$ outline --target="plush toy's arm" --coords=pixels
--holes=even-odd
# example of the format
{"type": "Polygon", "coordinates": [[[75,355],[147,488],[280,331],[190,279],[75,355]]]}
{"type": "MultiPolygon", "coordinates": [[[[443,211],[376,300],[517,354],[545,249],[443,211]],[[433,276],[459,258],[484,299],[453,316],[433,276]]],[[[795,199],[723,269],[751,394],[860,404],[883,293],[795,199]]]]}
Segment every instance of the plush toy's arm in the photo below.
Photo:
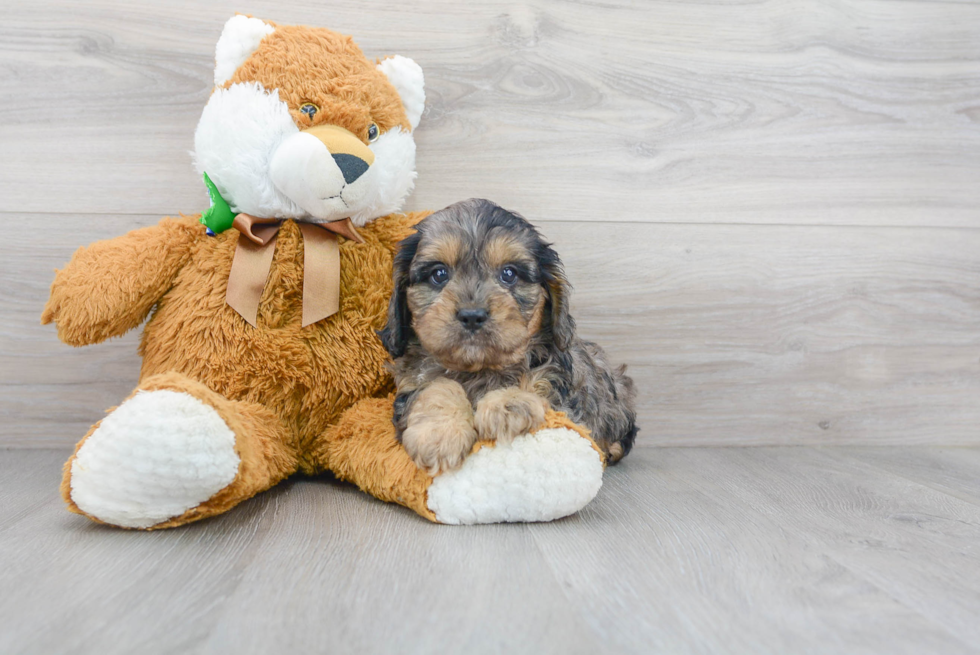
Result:
{"type": "Polygon", "coordinates": [[[195,222],[193,216],[179,219],[165,219],[157,225],[138,229],[116,238],[91,244],[78,250],[64,269],[57,271],[48,300],[41,317],[42,324],[57,323],[59,337],[66,343],[76,346],[98,343],[110,337],[118,336],[139,325],[157,302],[170,288],[176,275],[188,257],[194,240],[203,233],[203,227],[195,222]]]}

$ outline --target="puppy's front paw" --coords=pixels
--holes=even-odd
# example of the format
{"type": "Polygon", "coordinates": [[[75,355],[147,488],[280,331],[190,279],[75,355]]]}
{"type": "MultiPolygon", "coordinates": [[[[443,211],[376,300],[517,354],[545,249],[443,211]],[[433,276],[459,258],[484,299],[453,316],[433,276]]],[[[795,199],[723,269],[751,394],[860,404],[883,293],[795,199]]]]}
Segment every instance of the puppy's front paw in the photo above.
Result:
{"type": "Polygon", "coordinates": [[[458,383],[441,378],[421,391],[412,404],[401,439],[406,450],[415,463],[434,477],[441,472],[459,467],[477,439],[473,418],[472,408],[464,390],[458,383]]]}
{"type": "Polygon", "coordinates": [[[508,441],[515,437],[529,432],[543,423],[548,404],[546,400],[535,394],[513,387],[489,391],[477,404],[475,415],[475,427],[481,439],[508,441]]]}

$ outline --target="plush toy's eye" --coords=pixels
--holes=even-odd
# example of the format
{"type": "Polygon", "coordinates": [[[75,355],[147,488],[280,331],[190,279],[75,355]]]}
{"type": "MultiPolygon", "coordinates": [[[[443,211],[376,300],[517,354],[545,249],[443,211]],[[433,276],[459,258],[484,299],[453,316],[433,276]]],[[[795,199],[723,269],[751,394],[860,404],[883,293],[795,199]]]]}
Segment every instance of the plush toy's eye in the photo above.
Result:
{"type": "Polygon", "coordinates": [[[368,129],[368,139],[370,143],[376,141],[380,134],[380,131],[376,123],[372,123],[368,129]]]}
{"type": "Polygon", "coordinates": [[[307,116],[311,121],[316,114],[319,110],[318,106],[312,103],[304,103],[299,109],[299,111],[307,116]]]}
{"type": "Polygon", "coordinates": [[[447,282],[449,278],[449,270],[444,266],[439,266],[430,273],[429,279],[434,286],[441,286],[447,282]]]}
{"type": "Polygon", "coordinates": [[[501,283],[507,286],[513,285],[517,279],[517,272],[515,268],[511,266],[505,266],[501,271],[499,276],[501,283]]]}

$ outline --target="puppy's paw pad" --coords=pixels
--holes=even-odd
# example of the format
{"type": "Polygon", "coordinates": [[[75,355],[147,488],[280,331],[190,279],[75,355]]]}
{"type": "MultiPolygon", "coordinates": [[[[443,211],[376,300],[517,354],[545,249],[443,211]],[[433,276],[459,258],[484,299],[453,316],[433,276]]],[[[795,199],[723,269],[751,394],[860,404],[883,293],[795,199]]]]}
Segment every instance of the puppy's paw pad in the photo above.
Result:
{"type": "Polygon", "coordinates": [[[166,390],[140,392],[104,418],[99,426],[83,443],[71,465],[71,499],[82,511],[106,523],[130,528],[147,528],[179,515],[204,502],[233,481],[237,475],[240,461],[235,449],[235,436],[214,408],[185,393],[166,390]]]}
{"type": "Polygon", "coordinates": [[[416,464],[434,476],[441,472],[458,468],[472,448],[477,438],[473,423],[472,407],[462,386],[454,381],[442,378],[433,382],[418,394],[407,417],[407,426],[400,437],[406,450],[416,464]]]}
{"type": "Polygon", "coordinates": [[[471,422],[465,421],[442,420],[434,419],[413,422],[402,434],[402,440],[407,452],[419,468],[425,469],[430,475],[435,476],[442,472],[458,468],[463,462],[476,440],[476,433],[471,422]]]}
{"type": "Polygon", "coordinates": [[[477,431],[481,439],[507,441],[531,431],[543,423],[548,402],[535,394],[515,388],[504,388],[489,392],[478,402],[474,418],[477,431]]]}

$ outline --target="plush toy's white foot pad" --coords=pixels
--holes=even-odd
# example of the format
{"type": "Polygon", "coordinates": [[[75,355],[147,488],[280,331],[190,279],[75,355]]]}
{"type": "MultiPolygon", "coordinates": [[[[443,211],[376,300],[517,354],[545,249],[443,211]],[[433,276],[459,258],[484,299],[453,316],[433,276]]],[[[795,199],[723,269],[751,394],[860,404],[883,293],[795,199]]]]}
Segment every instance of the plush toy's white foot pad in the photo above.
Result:
{"type": "Polygon", "coordinates": [[[147,528],[179,515],[207,500],[234,480],[241,460],[235,451],[235,435],[212,407],[185,393],[165,390],[139,392],[106,417],[80,448],[71,466],[71,498],[80,509],[104,522],[124,527],[147,528]]]}
{"type": "Polygon", "coordinates": [[[462,467],[436,477],[428,489],[428,506],[440,522],[450,524],[463,524],[549,521],[575,513],[594,498],[602,484],[603,467],[599,455],[589,442],[573,431],[565,428],[550,428],[517,438],[510,443],[483,448],[467,458],[462,467]]]}

